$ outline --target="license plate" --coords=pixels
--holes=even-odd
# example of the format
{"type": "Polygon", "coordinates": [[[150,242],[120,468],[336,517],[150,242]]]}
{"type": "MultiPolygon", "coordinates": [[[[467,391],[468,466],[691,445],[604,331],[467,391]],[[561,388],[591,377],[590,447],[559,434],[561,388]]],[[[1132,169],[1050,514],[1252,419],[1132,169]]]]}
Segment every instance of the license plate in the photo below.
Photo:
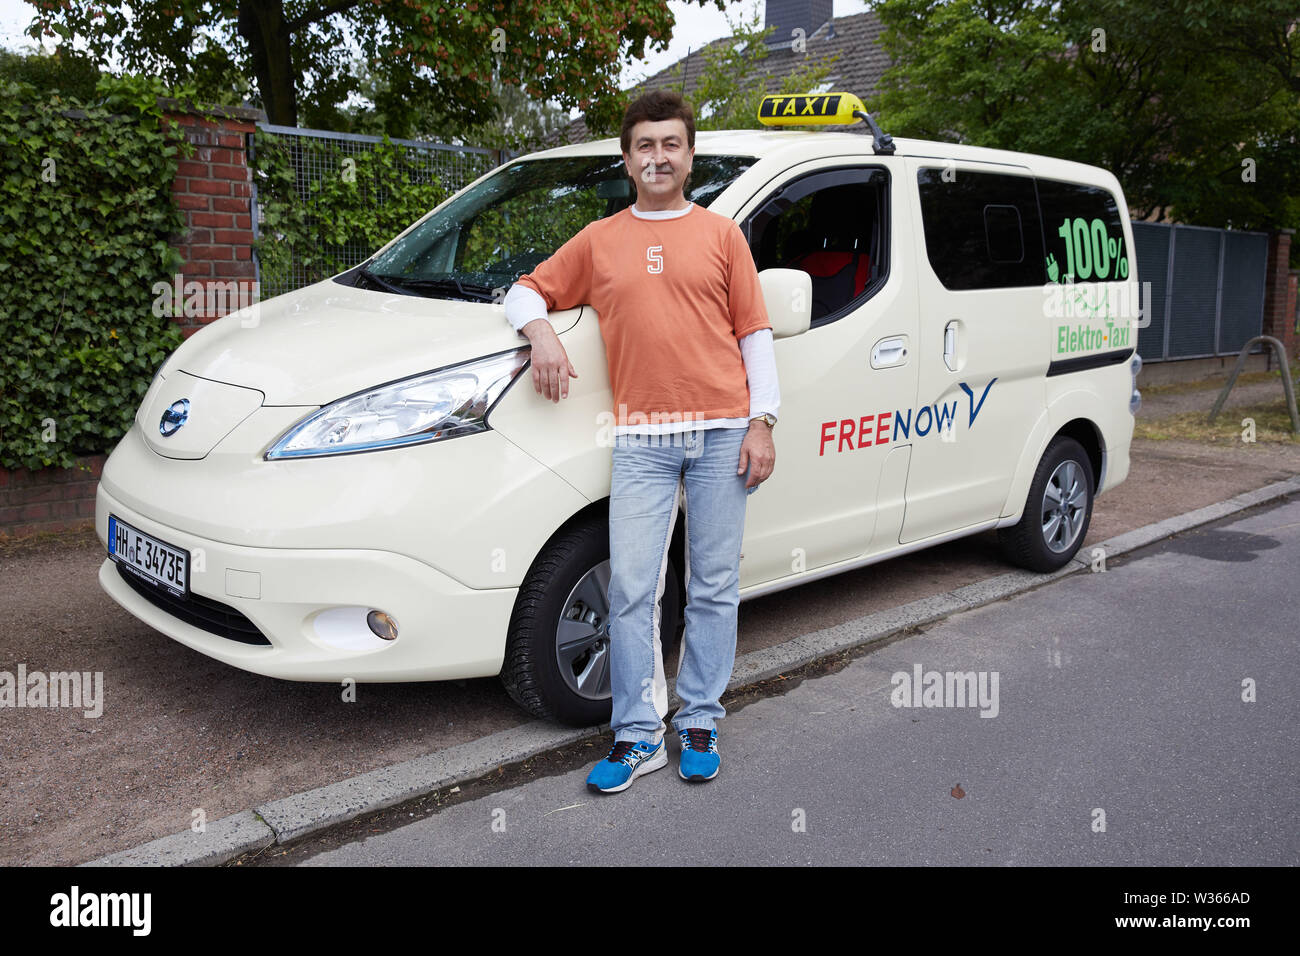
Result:
{"type": "Polygon", "coordinates": [[[108,533],[109,555],[117,562],[138,575],[180,597],[186,597],[188,590],[188,551],[169,544],[142,532],[110,515],[108,533]]]}

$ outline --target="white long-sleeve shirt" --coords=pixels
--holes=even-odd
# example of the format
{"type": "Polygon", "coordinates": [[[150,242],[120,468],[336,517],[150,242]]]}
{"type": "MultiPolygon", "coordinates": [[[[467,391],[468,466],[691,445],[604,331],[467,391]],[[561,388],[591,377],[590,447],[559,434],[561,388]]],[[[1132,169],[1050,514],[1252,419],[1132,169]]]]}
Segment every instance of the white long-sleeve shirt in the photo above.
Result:
{"type": "MultiPolygon", "coordinates": [[[[779,391],[772,333],[771,329],[761,329],[738,340],[750,395],[750,414],[744,418],[718,418],[695,422],[661,422],[614,426],[613,433],[654,434],[713,427],[746,428],[752,418],[766,413],[776,417],[779,406],[779,391]]],[[[512,327],[521,332],[524,325],[539,318],[550,321],[545,300],[534,289],[515,283],[504,298],[505,315],[512,327]]],[[[685,214],[691,208],[689,203],[683,210],[640,211],[634,204],[631,213],[639,218],[654,219],[674,218],[685,214]]]]}

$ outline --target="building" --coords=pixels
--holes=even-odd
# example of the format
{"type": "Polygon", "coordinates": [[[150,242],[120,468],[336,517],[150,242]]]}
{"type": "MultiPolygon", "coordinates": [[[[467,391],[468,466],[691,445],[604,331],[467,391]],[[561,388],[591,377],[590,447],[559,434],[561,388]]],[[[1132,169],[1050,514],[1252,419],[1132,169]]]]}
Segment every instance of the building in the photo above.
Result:
{"type": "MultiPolygon", "coordinates": [[[[756,63],[767,92],[779,92],[782,78],[802,67],[829,61],[832,71],[818,92],[835,89],[854,93],[866,101],[873,95],[890,61],[878,40],[883,27],[873,11],[834,19],[833,0],[766,0],[763,26],[774,28],[767,42],[767,56],[756,63]]],[[[670,87],[682,92],[689,101],[706,65],[705,50],[736,42],[729,36],[711,42],[650,77],[634,88],[639,93],[670,87]]],[[[564,132],[549,142],[551,146],[584,142],[593,138],[581,116],[571,122],[564,132]]],[[[869,133],[863,124],[838,128],[857,133],[869,133]]]]}

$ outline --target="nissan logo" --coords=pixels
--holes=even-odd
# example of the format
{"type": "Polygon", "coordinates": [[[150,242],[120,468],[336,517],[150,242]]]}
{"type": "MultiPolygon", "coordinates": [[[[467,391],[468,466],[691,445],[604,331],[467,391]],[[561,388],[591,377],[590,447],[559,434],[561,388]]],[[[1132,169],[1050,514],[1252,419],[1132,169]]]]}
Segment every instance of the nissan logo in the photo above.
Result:
{"type": "Polygon", "coordinates": [[[180,429],[187,421],[189,410],[189,400],[183,398],[173,403],[163,414],[159,426],[160,434],[164,437],[170,436],[180,429]]]}

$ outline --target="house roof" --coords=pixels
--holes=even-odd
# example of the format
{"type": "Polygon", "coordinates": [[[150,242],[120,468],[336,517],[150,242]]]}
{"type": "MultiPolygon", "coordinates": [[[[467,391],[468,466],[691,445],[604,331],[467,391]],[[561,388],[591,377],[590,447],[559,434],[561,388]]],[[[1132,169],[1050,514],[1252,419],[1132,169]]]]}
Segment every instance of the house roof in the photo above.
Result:
{"type": "MultiPolygon", "coordinates": [[[[876,93],[880,78],[891,62],[878,41],[883,27],[875,13],[869,12],[833,19],[808,36],[805,51],[796,53],[789,48],[769,47],[767,56],[756,64],[767,92],[780,92],[781,79],[801,68],[835,58],[831,63],[825,89],[855,93],[870,107],[870,100],[876,93]]],[[[668,87],[681,90],[688,100],[706,66],[704,51],[734,42],[730,36],[715,40],[648,78],[633,88],[640,93],[668,87]],[[680,66],[681,75],[673,75],[680,66]]],[[[548,141],[550,146],[587,142],[591,137],[583,117],[577,117],[548,141]]],[[[859,135],[870,134],[864,123],[853,126],[825,127],[859,135]]]]}

